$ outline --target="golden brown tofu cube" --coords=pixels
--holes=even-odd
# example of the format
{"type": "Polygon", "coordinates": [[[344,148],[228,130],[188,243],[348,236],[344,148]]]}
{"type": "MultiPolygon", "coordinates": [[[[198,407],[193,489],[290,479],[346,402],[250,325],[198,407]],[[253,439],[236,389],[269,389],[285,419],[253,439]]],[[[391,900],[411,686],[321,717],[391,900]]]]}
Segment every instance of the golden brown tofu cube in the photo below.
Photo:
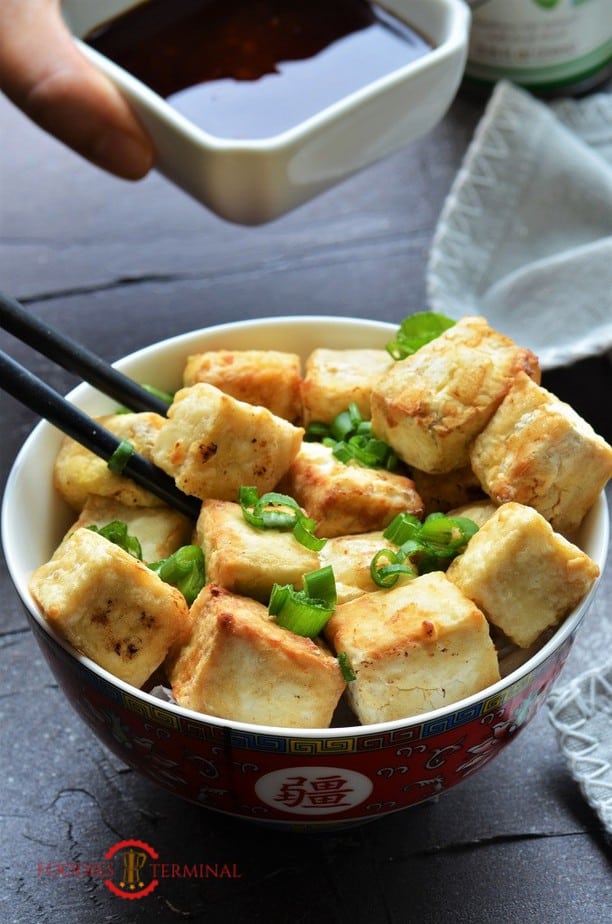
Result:
{"type": "Polygon", "coordinates": [[[183,385],[190,386],[202,381],[211,384],[238,400],[267,408],[275,415],[295,423],[301,419],[301,361],[297,354],[268,350],[216,350],[189,356],[183,373],[183,385]]]}
{"type": "Polygon", "coordinates": [[[200,383],[178,391],[168,413],[168,417],[158,435],[153,452],[153,461],[174,478],[177,486],[187,494],[200,498],[214,498],[236,501],[241,485],[254,485],[261,493],[271,490],[287,470],[300,449],[303,430],[276,416],[266,409],[235,400],[210,384],[200,383]]]}
{"type": "Polygon", "coordinates": [[[303,420],[305,425],[313,421],[330,424],[337,415],[347,409],[350,403],[356,403],[363,419],[370,420],[370,396],[372,387],[379,377],[392,366],[393,362],[387,350],[373,349],[356,349],[336,350],[320,348],[313,351],[307,359],[302,389],[303,420]]]}
{"type": "Polygon", "coordinates": [[[139,688],[163,662],[171,646],[184,638],[188,623],[188,606],[181,592],[164,582],[144,564],[100,535],[86,528],[79,528],[62,543],[55,557],[34,572],[30,586],[31,592],[48,623],[73,646],[99,665],[126,682],[139,688]]]}
{"type": "Polygon", "coordinates": [[[472,465],[487,493],[498,503],[513,501],[532,506],[542,514],[559,533],[570,534],[578,527],[612,474],[612,448],[568,405],[524,375],[520,375],[482,433],[476,439],[471,451],[472,465]]]}
{"type": "Polygon", "coordinates": [[[423,505],[411,479],[399,474],[380,469],[365,468],[355,464],[347,465],[334,458],[331,448],[322,444],[306,442],[302,447],[282,482],[282,488],[298,502],[317,523],[316,535],[327,538],[384,529],[397,513],[406,511],[421,517],[423,505]]]}
{"type": "Polygon", "coordinates": [[[303,574],[320,568],[318,554],[307,549],[296,540],[293,533],[274,529],[258,529],[245,522],[240,505],[227,501],[205,500],[197,524],[197,540],[205,554],[207,580],[243,596],[248,596],[267,603],[274,583],[293,585],[297,589],[303,588],[303,574]]]}
{"type": "Polygon", "coordinates": [[[539,365],[535,355],[489,327],[483,317],[465,317],[412,355],[396,363],[373,387],[371,399],[373,433],[389,444],[408,465],[429,473],[443,473],[465,466],[469,461],[469,448],[473,440],[481,431],[505,396],[519,372],[525,372],[538,382],[540,377],[539,365]]]}
{"type": "Polygon", "coordinates": [[[269,617],[267,609],[257,601],[235,595],[215,585],[206,585],[192,606],[192,636],[168,670],[173,693],[179,705],[204,713],[237,721],[251,722],[263,725],[308,728],[327,728],[345,685],[337,660],[321,646],[281,627],[269,617]]]}
{"type": "Polygon", "coordinates": [[[126,523],[129,535],[136,537],[140,542],[143,561],[151,563],[169,556],[182,546],[191,542],[193,527],[192,521],[175,510],[163,507],[139,507],[127,506],[109,498],[92,495],[87,499],[78,519],[70,530],[69,534],[77,528],[92,526],[102,527],[114,521],[126,523]]]}
{"type": "Polygon", "coordinates": [[[481,690],[500,679],[496,652],[490,637],[488,624],[482,612],[455,587],[442,572],[432,572],[421,576],[403,585],[358,597],[337,607],[326,627],[325,634],[336,654],[345,653],[356,678],[348,684],[348,694],[354,711],[363,724],[411,717],[453,703],[481,690]]]}
{"type": "MultiPolygon", "coordinates": [[[[128,506],[154,507],[163,505],[163,501],[149,491],[128,478],[113,472],[108,468],[107,462],[71,438],[65,436],[54,465],[54,484],[59,493],[74,510],[80,511],[90,494],[108,497],[128,506]]],[[[154,442],[164,422],[163,416],[150,412],[104,415],[96,418],[97,422],[120,438],[129,441],[137,452],[146,458],[151,459],[154,442]]]]}
{"type": "Polygon", "coordinates": [[[587,555],[561,535],[556,533],[542,515],[530,507],[511,502],[499,507],[470,540],[464,553],[451,562],[447,575],[485,614],[491,623],[498,628],[519,647],[527,648],[548,628],[556,626],[583,598],[590,589],[599,573],[598,567],[587,555]]]}

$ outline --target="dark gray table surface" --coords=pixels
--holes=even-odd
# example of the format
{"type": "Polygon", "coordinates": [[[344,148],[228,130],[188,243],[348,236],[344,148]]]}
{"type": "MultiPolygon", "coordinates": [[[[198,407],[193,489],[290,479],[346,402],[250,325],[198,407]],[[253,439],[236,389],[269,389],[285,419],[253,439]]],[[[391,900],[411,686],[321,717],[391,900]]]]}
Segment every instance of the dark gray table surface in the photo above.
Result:
{"type": "MultiPolygon", "coordinates": [[[[58,689],[31,636],[3,564],[0,621],[0,769],[2,869],[0,921],[21,924],[110,924],[116,922],[242,921],[389,924],[546,922],[550,924],[598,924],[612,915],[611,854],[599,824],[566,769],[544,709],[498,759],[438,800],[348,832],[294,836],[252,827],[178,801],[127,769],[86,730],[58,689]],[[46,863],[94,862],[120,838],[141,839],[178,863],[234,864],[240,878],[164,881],[150,897],[129,903],[114,896],[96,879],[40,875],[46,863]]],[[[482,110],[482,104],[459,95],[445,119],[430,135],[276,222],[256,229],[227,225],[155,174],[134,186],[106,176],[39,131],[5,101],[0,99],[0,288],[23,300],[35,314],[67,331],[109,360],[163,337],[212,323],[266,315],[331,313],[396,321],[425,305],[425,271],[428,249],[441,207],[482,110]]],[[[545,384],[575,406],[608,440],[612,438],[609,405],[612,367],[602,356],[545,375],[545,384]]],[[[604,659],[612,643],[612,566],[608,568],[559,683],[604,659]]],[[[34,424],[34,416],[6,396],[0,396],[2,485],[19,446],[34,424]]],[[[3,334],[2,345],[64,392],[75,380],[3,334]]]]}

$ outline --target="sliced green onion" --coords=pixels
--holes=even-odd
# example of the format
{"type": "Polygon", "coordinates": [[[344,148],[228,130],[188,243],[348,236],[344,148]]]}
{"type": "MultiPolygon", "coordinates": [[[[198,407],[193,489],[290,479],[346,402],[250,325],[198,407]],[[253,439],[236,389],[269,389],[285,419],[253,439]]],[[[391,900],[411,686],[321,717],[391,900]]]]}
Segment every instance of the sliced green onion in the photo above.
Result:
{"type": "Polygon", "coordinates": [[[261,523],[263,528],[269,529],[290,530],[295,526],[298,518],[296,512],[283,509],[264,509],[261,513],[261,523]]]}
{"type": "Polygon", "coordinates": [[[328,565],[304,575],[304,589],[307,595],[312,598],[322,600],[326,603],[334,607],[337,602],[337,593],[336,589],[335,576],[331,565],[328,565]]]}
{"type": "Polygon", "coordinates": [[[268,611],[280,626],[304,637],[314,638],[320,634],[334,610],[336,597],[335,579],[330,565],[304,576],[304,590],[298,591],[290,585],[282,585],[274,584],[269,600],[268,611]],[[324,593],[324,597],[311,597],[312,588],[324,593]]]}
{"type": "Polygon", "coordinates": [[[309,550],[314,551],[319,551],[327,544],[327,539],[317,537],[314,533],[316,526],[316,520],[303,516],[297,520],[293,529],[293,534],[296,540],[303,546],[309,550]]]}
{"type": "Polygon", "coordinates": [[[310,550],[317,551],[323,548],[327,540],[315,536],[316,522],[306,516],[296,501],[291,496],[275,492],[264,493],[259,499],[257,488],[252,486],[241,486],[239,490],[239,501],[244,519],[252,526],[259,529],[275,529],[283,531],[291,531],[298,542],[310,550]]]}
{"type": "Polygon", "coordinates": [[[428,550],[442,557],[453,557],[465,548],[469,540],[478,529],[477,525],[466,517],[451,517],[443,515],[438,516],[431,514],[422,524],[419,534],[419,539],[428,550]]]}
{"type": "Polygon", "coordinates": [[[274,616],[278,625],[304,637],[314,638],[320,634],[333,612],[333,607],[329,607],[321,601],[314,600],[301,591],[297,591],[287,586],[274,585],[270,599],[269,608],[270,615],[274,616]]]}
{"type": "Polygon", "coordinates": [[[353,401],[346,410],[337,415],[328,427],[321,423],[312,424],[307,431],[307,438],[311,440],[317,439],[330,448],[335,458],[345,464],[356,463],[365,467],[393,470],[397,467],[398,457],[387,443],[372,436],[371,421],[362,418],[358,405],[353,401]]]}
{"type": "Polygon", "coordinates": [[[296,501],[289,496],[275,492],[267,492],[259,498],[257,488],[250,486],[242,486],[239,490],[239,500],[245,520],[252,526],[262,529],[272,529],[289,530],[293,528],[302,512],[296,501]]]}
{"type": "Polygon", "coordinates": [[[87,528],[97,533],[124,550],[137,559],[142,559],[142,551],[140,542],[138,538],[129,534],[127,525],[124,521],[114,520],[103,526],[91,525],[87,528]]]}
{"type": "Polygon", "coordinates": [[[344,462],[355,461],[366,467],[392,469],[396,467],[398,459],[390,446],[383,441],[363,434],[355,434],[346,442],[336,444],[332,450],[335,457],[344,462]]]}
{"type": "Polygon", "coordinates": [[[122,474],[130,458],[133,454],[135,450],[131,442],[123,438],[108,460],[107,465],[111,471],[118,474],[122,474]]]}
{"type": "Polygon", "coordinates": [[[421,551],[415,556],[419,574],[424,574],[445,569],[449,563],[449,559],[445,557],[440,557],[432,553],[421,551]]]}
{"type": "Polygon", "coordinates": [[[345,652],[340,652],[337,657],[343,678],[347,682],[352,682],[356,680],[356,675],[350,663],[348,656],[345,652]]]}
{"type": "Polygon", "coordinates": [[[403,512],[397,515],[388,525],[383,532],[383,536],[395,545],[401,546],[410,540],[416,539],[419,533],[422,523],[415,515],[403,512]]]}
{"type": "Polygon", "coordinates": [[[396,551],[386,548],[380,549],[371,560],[370,571],[373,580],[379,587],[393,587],[401,573],[419,574],[446,569],[451,559],[463,552],[470,539],[478,530],[478,525],[466,517],[454,517],[441,513],[431,513],[422,524],[413,514],[403,513],[396,516],[384,531],[382,536],[398,547],[396,551]]]}
{"type": "Polygon", "coordinates": [[[398,550],[404,558],[409,558],[414,554],[422,551],[422,544],[415,539],[410,539],[400,545],[398,550]]]}
{"type": "Polygon", "coordinates": [[[430,312],[418,312],[402,320],[394,339],[386,343],[386,349],[394,360],[401,360],[413,354],[424,345],[435,339],[446,330],[454,325],[455,321],[441,314],[430,312]]]}
{"type": "Polygon", "coordinates": [[[329,426],[323,422],[317,421],[312,421],[307,427],[305,431],[304,438],[305,441],[321,441],[329,435],[329,426]]]}
{"type": "Polygon", "coordinates": [[[240,504],[243,509],[245,508],[254,507],[257,503],[259,499],[259,493],[257,487],[244,485],[239,488],[239,495],[238,499],[240,504]]]}
{"type": "Polygon", "coordinates": [[[336,459],[344,464],[348,464],[354,460],[354,454],[350,449],[347,443],[340,441],[335,442],[330,440],[328,444],[332,450],[332,454],[336,459]]]}
{"type": "MultiPolygon", "coordinates": [[[[141,387],[150,394],[155,396],[168,405],[172,404],[174,400],[174,394],[163,390],[151,385],[146,384],[142,384],[141,387]]],[[[118,406],[113,413],[117,414],[127,414],[134,413],[132,409],[125,406],[118,406]]]]}
{"type": "Polygon", "coordinates": [[[330,425],[329,432],[330,437],[337,441],[344,441],[349,435],[353,433],[355,428],[354,415],[347,409],[336,416],[330,425]]]}
{"type": "Polygon", "coordinates": [[[187,545],[180,548],[167,558],[148,564],[149,568],[156,573],[164,581],[178,588],[183,594],[188,604],[191,605],[197,597],[205,582],[205,564],[203,551],[199,545],[187,545]]]}
{"type": "Polygon", "coordinates": [[[410,565],[405,563],[404,558],[401,554],[390,549],[385,548],[378,551],[373,558],[370,565],[370,572],[372,579],[377,586],[389,588],[395,585],[402,574],[406,574],[415,577],[416,573],[415,569],[410,565]],[[380,564],[381,561],[386,563],[380,564]]]}
{"type": "Polygon", "coordinates": [[[174,398],[174,394],[161,389],[153,385],[143,384],[142,387],[148,392],[163,401],[169,405],[173,404],[174,398]]]}

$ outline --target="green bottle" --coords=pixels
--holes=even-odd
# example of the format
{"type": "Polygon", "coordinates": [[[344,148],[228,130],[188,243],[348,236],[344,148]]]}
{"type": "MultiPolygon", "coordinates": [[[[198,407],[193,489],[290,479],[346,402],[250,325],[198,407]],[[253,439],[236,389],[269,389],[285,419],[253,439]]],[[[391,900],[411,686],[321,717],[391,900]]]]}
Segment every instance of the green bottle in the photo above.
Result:
{"type": "Polygon", "coordinates": [[[592,89],[612,76],[612,0],[467,0],[472,12],[472,22],[468,60],[465,75],[466,86],[487,88],[500,79],[507,79],[543,96],[564,95],[577,95],[592,89]]]}

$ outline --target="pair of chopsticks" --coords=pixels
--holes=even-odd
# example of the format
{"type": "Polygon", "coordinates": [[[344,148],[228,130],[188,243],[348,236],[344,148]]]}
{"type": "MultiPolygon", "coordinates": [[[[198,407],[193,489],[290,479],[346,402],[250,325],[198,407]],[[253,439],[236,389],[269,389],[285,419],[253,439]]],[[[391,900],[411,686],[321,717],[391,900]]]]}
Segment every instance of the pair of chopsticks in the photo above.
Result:
{"type": "MultiPolygon", "coordinates": [[[[15,299],[0,293],[0,319],[2,328],[12,335],[70,372],[80,376],[96,388],[132,411],[152,411],[165,416],[167,409],[165,402],[73,340],[34,317],[15,299]]],[[[88,449],[108,462],[120,450],[121,440],[64,398],[44,382],[4,352],[0,350],[0,384],[5,391],[88,449]]],[[[200,501],[181,492],[170,477],[151,462],[133,451],[122,466],[122,473],[149,490],[166,503],[192,518],[197,518],[200,506],[200,501]]]]}

